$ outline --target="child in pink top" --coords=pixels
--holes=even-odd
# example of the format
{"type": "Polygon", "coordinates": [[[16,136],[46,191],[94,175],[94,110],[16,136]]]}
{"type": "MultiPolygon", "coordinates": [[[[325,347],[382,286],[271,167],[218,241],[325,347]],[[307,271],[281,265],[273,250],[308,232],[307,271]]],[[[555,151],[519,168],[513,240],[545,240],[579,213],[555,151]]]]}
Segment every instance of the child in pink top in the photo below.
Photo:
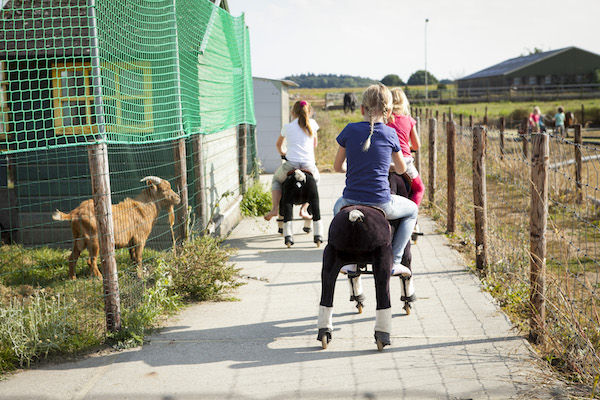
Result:
{"type": "Polygon", "coordinates": [[[393,104],[392,116],[391,121],[388,122],[388,126],[394,128],[398,136],[403,157],[407,167],[406,173],[411,178],[411,194],[410,199],[418,205],[421,203],[424,193],[424,185],[416,168],[414,163],[414,159],[411,154],[411,150],[418,150],[420,146],[420,141],[415,128],[416,122],[409,114],[410,110],[408,99],[402,90],[398,88],[392,90],[393,104]]]}

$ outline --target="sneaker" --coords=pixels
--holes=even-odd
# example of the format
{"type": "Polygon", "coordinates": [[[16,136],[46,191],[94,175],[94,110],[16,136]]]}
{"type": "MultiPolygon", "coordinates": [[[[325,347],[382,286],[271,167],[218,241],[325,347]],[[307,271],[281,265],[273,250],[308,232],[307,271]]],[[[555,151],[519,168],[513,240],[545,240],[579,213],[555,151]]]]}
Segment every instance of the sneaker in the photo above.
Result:
{"type": "Polygon", "coordinates": [[[397,276],[410,277],[412,274],[411,270],[407,267],[401,264],[396,264],[398,265],[393,265],[393,267],[391,273],[392,276],[397,276]]]}
{"type": "Polygon", "coordinates": [[[344,274],[348,274],[350,272],[356,272],[357,268],[357,264],[349,264],[345,265],[341,268],[340,273],[344,274]]]}

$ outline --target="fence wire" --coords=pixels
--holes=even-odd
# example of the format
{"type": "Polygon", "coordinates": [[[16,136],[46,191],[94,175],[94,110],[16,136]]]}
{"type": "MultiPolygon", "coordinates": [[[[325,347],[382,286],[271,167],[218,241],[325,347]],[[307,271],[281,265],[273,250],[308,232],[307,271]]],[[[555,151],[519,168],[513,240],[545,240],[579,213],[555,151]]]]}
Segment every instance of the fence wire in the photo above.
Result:
{"type": "MultiPolygon", "coordinates": [[[[600,233],[599,193],[600,149],[592,145],[574,143],[573,139],[550,133],[549,141],[548,205],[547,253],[544,297],[546,310],[545,331],[545,344],[539,349],[552,365],[578,380],[592,385],[600,370],[600,320],[598,310],[600,303],[600,250],[597,243],[600,233]],[[576,171],[576,149],[580,150],[583,162],[580,176],[576,171]]],[[[527,332],[532,311],[530,300],[530,266],[529,233],[531,198],[531,137],[510,129],[502,134],[491,122],[487,132],[486,154],[487,240],[487,267],[483,281],[489,291],[493,293],[518,327],[527,332]]],[[[456,229],[453,233],[463,245],[462,249],[471,259],[475,260],[475,242],[473,202],[472,131],[467,127],[456,127],[456,229]]],[[[440,123],[437,130],[436,189],[433,204],[428,205],[435,217],[444,225],[447,217],[446,130],[440,123]]],[[[427,188],[429,183],[428,145],[428,125],[424,123],[421,131],[422,151],[421,173],[427,188]]]]}

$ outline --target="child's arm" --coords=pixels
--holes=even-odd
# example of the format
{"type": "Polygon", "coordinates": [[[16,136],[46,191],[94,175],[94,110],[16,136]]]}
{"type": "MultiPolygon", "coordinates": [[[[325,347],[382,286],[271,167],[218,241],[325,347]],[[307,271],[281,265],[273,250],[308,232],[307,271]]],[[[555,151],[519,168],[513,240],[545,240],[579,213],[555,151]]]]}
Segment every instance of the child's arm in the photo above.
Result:
{"type": "Polygon", "coordinates": [[[318,138],[316,130],[314,133],[314,147],[316,150],[318,143],[318,138]]]}
{"type": "Polygon", "coordinates": [[[346,151],[344,147],[339,146],[334,162],[334,171],[339,172],[346,172],[346,168],[345,167],[344,162],[346,158],[346,151]]]}
{"type": "Polygon", "coordinates": [[[396,173],[401,175],[402,174],[407,171],[406,170],[406,164],[403,157],[402,157],[400,152],[392,152],[392,159],[396,173]]]}
{"type": "Polygon", "coordinates": [[[418,136],[416,131],[416,127],[411,128],[410,137],[410,149],[415,151],[419,150],[420,146],[420,140],[418,136]]]}
{"type": "Polygon", "coordinates": [[[285,156],[285,152],[283,150],[283,143],[285,139],[284,136],[279,136],[276,142],[276,147],[278,151],[281,156],[285,156]]]}

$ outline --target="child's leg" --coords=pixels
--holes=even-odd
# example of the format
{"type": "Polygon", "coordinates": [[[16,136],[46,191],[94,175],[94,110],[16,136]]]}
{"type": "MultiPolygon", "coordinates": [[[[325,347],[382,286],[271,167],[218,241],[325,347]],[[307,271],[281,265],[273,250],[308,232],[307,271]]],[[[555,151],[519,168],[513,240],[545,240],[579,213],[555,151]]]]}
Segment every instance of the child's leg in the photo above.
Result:
{"type": "Polygon", "coordinates": [[[392,200],[383,207],[382,207],[386,213],[389,220],[402,218],[400,223],[394,235],[392,242],[392,247],[394,259],[393,264],[397,265],[401,264],[402,256],[405,248],[410,238],[416,222],[418,214],[418,207],[413,201],[397,195],[392,195],[392,200]]]}
{"type": "Polygon", "coordinates": [[[420,176],[419,174],[417,177],[412,180],[411,187],[411,193],[410,200],[411,200],[419,206],[421,202],[424,195],[424,185],[420,176]]]}
{"type": "Polygon", "coordinates": [[[287,172],[294,168],[287,162],[280,165],[273,175],[271,188],[272,202],[272,208],[263,218],[268,221],[279,214],[279,203],[281,199],[282,195],[282,184],[287,177],[287,172]]]}

